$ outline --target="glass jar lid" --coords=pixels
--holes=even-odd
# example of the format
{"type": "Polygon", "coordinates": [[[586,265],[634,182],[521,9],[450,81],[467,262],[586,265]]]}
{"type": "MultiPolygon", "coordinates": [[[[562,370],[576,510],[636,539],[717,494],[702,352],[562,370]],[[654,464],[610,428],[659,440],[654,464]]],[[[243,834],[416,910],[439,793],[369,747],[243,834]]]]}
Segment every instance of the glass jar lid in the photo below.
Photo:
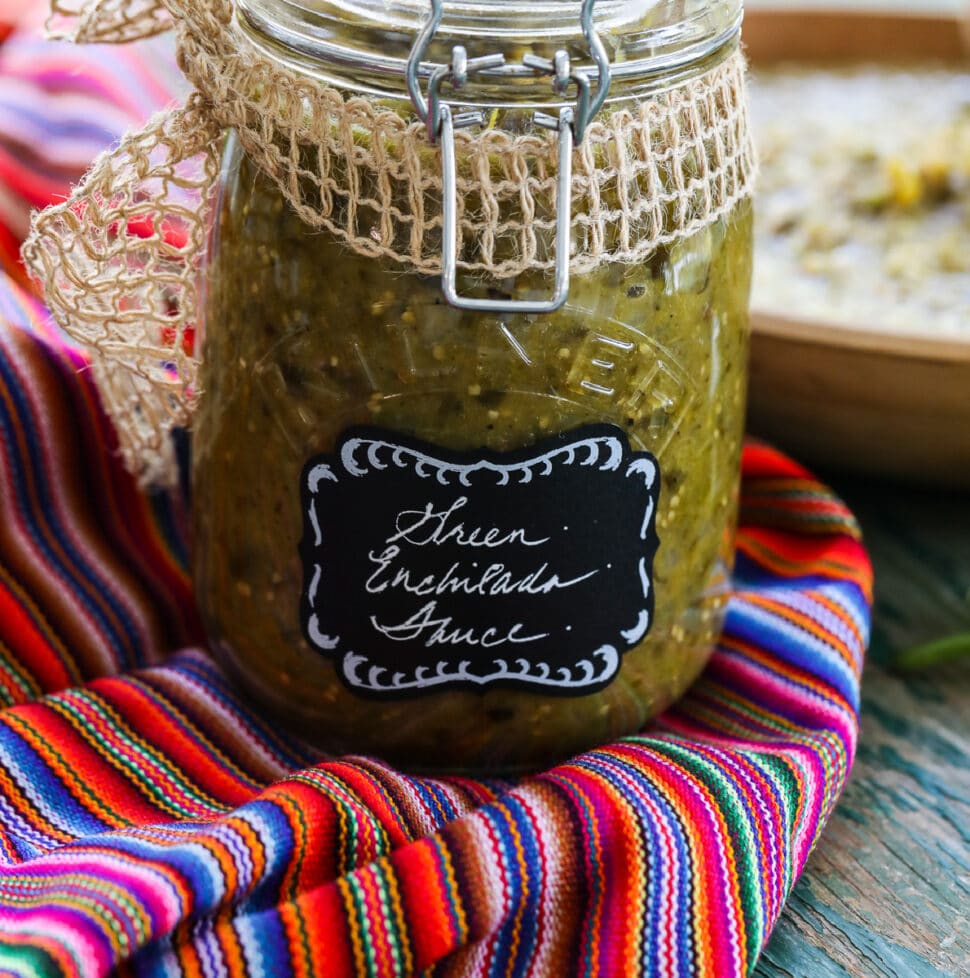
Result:
{"type": "MultiPolygon", "coordinates": [[[[408,57],[432,10],[431,0],[238,0],[239,23],[253,41],[272,56],[337,87],[379,97],[405,96],[408,57]]],[[[483,70],[453,103],[466,105],[509,104],[536,107],[558,107],[573,99],[550,100],[549,80],[522,63],[525,54],[552,59],[557,51],[565,51],[575,71],[586,74],[594,84],[598,71],[581,23],[582,0],[442,0],[442,18],[423,56],[418,75],[428,79],[437,65],[450,62],[455,45],[464,46],[469,60],[502,54],[503,65],[483,70]]],[[[592,29],[603,43],[615,83],[610,98],[628,97],[640,90],[669,86],[738,35],[742,15],[742,0],[600,0],[592,5],[592,29]]]]}

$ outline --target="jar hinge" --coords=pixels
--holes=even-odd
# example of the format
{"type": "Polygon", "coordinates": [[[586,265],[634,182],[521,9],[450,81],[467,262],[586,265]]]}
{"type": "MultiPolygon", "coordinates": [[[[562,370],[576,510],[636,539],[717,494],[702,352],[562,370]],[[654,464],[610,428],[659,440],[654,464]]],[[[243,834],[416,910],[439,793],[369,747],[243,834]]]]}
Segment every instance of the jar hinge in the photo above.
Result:
{"type": "Polygon", "coordinates": [[[459,308],[486,312],[535,314],[555,311],[565,303],[569,290],[572,148],[582,142],[589,122],[604,104],[612,77],[608,55],[591,22],[595,0],[584,0],[581,13],[582,29],[599,75],[594,96],[586,72],[572,69],[567,51],[557,50],[551,60],[532,55],[523,56],[522,66],[529,71],[552,75],[553,92],[563,98],[573,84],[578,92],[576,105],[562,108],[557,116],[538,111],[533,114],[533,124],[559,133],[554,291],[550,300],[521,300],[477,299],[457,294],[457,170],[454,135],[456,129],[485,124],[483,111],[471,111],[455,114],[441,96],[442,85],[447,84],[457,91],[465,86],[470,75],[506,68],[504,55],[496,54],[469,59],[463,45],[454,46],[450,65],[435,65],[430,76],[427,99],[422,92],[418,75],[422,58],[440,24],[443,12],[443,0],[431,0],[432,13],[415,41],[407,65],[407,86],[417,114],[427,125],[429,142],[442,144],[442,284],[446,302],[459,308]]]}

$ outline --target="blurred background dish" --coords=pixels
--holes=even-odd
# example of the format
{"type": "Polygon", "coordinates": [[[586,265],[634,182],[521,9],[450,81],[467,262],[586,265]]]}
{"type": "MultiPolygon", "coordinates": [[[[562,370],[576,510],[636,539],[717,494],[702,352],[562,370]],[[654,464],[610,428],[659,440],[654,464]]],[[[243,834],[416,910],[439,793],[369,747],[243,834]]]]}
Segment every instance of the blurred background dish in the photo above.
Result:
{"type": "Polygon", "coordinates": [[[943,485],[970,486],[970,67],[965,16],[954,13],[871,10],[763,9],[756,5],[746,13],[745,40],[754,69],[753,112],[762,158],[753,314],[751,428],[815,464],[943,485]]]}

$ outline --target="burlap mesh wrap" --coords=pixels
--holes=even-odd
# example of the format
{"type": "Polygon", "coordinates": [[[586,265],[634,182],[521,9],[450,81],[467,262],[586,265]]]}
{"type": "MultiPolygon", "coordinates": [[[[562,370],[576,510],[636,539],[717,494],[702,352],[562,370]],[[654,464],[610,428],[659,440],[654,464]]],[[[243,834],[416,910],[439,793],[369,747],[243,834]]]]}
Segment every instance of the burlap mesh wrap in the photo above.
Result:
{"type": "MultiPolygon", "coordinates": [[[[383,258],[415,273],[440,273],[441,183],[439,153],[428,144],[424,127],[368,100],[324,87],[260,54],[233,23],[232,0],[90,0],[75,7],[55,0],[51,30],[76,42],[127,41],[175,28],[180,66],[196,89],[185,106],[157,116],[96,161],[68,200],[37,215],[23,253],[61,327],[93,351],[93,362],[106,407],[115,420],[125,461],[146,482],[167,482],[174,476],[169,435],[172,427],[187,424],[196,397],[199,351],[192,348],[191,332],[198,314],[197,292],[222,133],[232,127],[246,151],[309,226],[324,228],[361,256],[383,258]]],[[[750,192],[756,165],[746,115],[743,59],[737,53],[711,71],[643,102],[600,114],[574,155],[571,268],[581,274],[607,262],[638,262],[660,246],[689,235],[725,214],[750,192]]],[[[458,133],[459,267],[471,273],[502,278],[553,266],[545,231],[555,224],[556,141],[551,134],[516,134],[492,130],[458,133]]]]}

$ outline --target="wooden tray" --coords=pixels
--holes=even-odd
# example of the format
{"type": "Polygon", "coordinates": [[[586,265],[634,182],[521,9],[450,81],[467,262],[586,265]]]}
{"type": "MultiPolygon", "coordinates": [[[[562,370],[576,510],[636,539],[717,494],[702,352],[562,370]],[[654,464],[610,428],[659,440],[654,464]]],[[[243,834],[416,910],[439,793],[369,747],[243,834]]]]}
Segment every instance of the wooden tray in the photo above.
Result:
{"type": "MultiPolygon", "coordinates": [[[[809,463],[925,483],[970,488],[970,340],[944,340],[917,334],[909,335],[774,315],[753,309],[749,428],[809,463]]],[[[748,55],[755,67],[785,61],[825,64],[892,59],[894,65],[906,60],[967,61],[969,50],[967,22],[944,16],[757,10],[746,13],[743,33],[748,55]]]]}

